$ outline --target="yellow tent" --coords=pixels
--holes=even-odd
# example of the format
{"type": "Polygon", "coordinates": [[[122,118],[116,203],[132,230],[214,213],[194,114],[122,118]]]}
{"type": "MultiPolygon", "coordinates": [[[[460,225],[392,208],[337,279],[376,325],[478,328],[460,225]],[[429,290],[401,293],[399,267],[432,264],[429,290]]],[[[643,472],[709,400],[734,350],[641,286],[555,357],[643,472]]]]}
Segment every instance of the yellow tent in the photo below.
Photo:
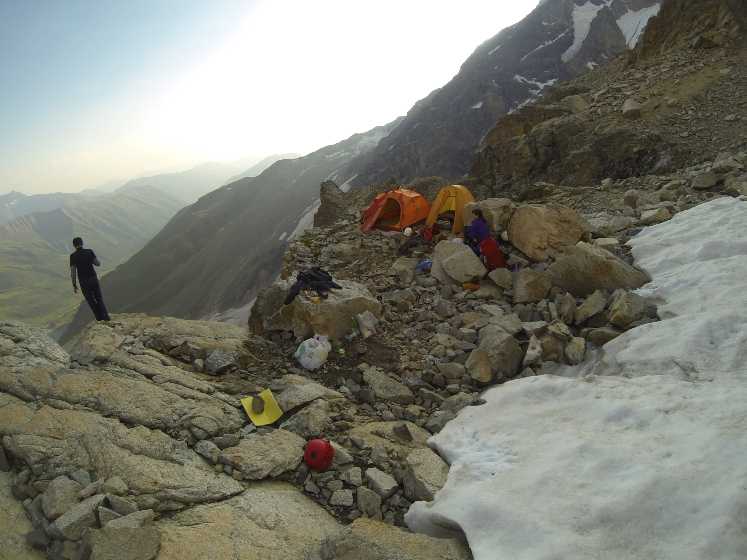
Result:
{"type": "Polygon", "coordinates": [[[459,185],[451,185],[440,190],[436,198],[432,204],[430,212],[426,221],[426,226],[432,226],[437,220],[440,215],[449,212],[454,212],[454,218],[452,232],[456,234],[462,233],[464,226],[464,207],[469,203],[474,202],[474,198],[470,191],[466,187],[459,185]]]}

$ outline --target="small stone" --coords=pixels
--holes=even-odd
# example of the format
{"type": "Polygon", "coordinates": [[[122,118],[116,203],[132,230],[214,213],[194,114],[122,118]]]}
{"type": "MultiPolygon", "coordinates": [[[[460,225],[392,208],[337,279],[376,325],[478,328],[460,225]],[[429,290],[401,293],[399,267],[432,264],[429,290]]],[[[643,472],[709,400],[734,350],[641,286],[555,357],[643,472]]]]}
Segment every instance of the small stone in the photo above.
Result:
{"type": "Polygon", "coordinates": [[[353,491],[349,489],[343,489],[334,491],[330,499],[330,505],[335,506],[351,507],[354,503],[354,498],[353,491]]]}
{"type": "Polygon", "coordinates": [[[494,282],[499,288],[506,290],[510,290],[513,285],[513,277],[511,272],[506,268],[497,268],[492,271],[488,274],[488,278],[494,282]]]}
{"type": "Polygon", "coordinates": [[[365,471],[366,479],[369,487],[373,490],[380,496],[385,499],[394,494],[398,487],[396,480],[390,475],[376,468],[370,468],[365,471]]]}
{"type": "Polygon", "coordinates": [[[105,526],[108,522],[123,516],[114,511],[108,508],[102,506],[98,508],[98,518],[100,526],[105,526]]]}
{"type": "Polygon", "coordinates": [[[232,434],[225,434],[227,435],[218,436],[214,437],[212,441],[219,449],[224,449],[235,446],[239,444],[240,440],[239,436],[232,434]]]}
{"type": "Polygon", "coordinates": [[[204,366],[205,372],[211,375],[219,375],[238,367],[236,353],[221,349],[217,349],[212,351],[206,360],[204,366]]]}
{"type": "Polygon", "coordinates": [[[136,503],[128,499],[113,495],[109,495],[106,500],[110,509],[122,516],[125,516],[138,511],[138,507],[136,503]]]}
{"type": "Polygon", "coordinates": [[[102,494],[98,494],[88,498],[74,506],[63,514],[51,526],[53,533],[68,540],[77,540],[81,538],[86,529],[93,527],[97,524],[97,519],[96,512],[98,508],[104,501],[106,496],[102,494]]]}
{"type": "Polygon", "coordinates": [[[365,382],[374,392],[379,399],[395,402],[401,404],[411,404],[414,400],[414,395],[408,387],[401,383],[393,379],[377,368],[369,368],[363,374],[363,378],[365,382]]]}
{"type": "Polygon", "coordinates": [[[576,309],[575,320],[576,324],[582,324],[592,317],[602,312],[606,308],[607,302],[607,296],[603,291],[597,290],[585,300],[583,304],[576,309]]]}
{"type": "Polygon", "coordinates": [[[552,285],[549,276],[543,272],[539,272],[527,267],[514,276],[513,291],[513,299],[514,303],[534,303],[543,300],[547,295],[552,285]]]}
{"type": "Polygon", "coordinates": [[[70,509],[79,501],[78,496],[81,490],[81,485],[65,476],[59,476],[51,481],[42,497],[41,503],[44,514],[52,522],[70,509]]]}
{"type": "Polygon", "coordinates": [[[593,344],[600,347],[621,335],[621,331],[608,327],[603,327],[601,328],[589,329],[585,334],[586,339],[593,344]]]}
{"type": "Polygon", "coordinates": [[[84,488],[91,484],[92,480],[90,475],[87,470],[82,469],[78,469],[69,475],[71,479],[77,482],[84,488]]]}
{"type": "Polygon", "coordinates": [[[586,341],[584,338],[574,337],[567,345],[565,349],[565,355],[569,364],[573,365],[580,364],[584,359],[586,351],[586,341]]]}
{"type": "Polygon", "coordinates": [[[47,549],[50,543],[50,539],[42,528],[34,528],[33,530],[26,534],[25,538],[28,545],[35,549],[43,551],[47,549]]]}
{"type": "Polygon", "coordinates": [[[624,117],[632,120],[640,118],[642,113],[643,105],[633,98],[629,98],[624,102],[622,109],[622,113],[624,117]]]}
{"type": "Polygon", "coordinates": [[[670,220],[672,216],[671,212],[666,208],[659,208],[643,212],[639,221],[640,225],[647,226],[658,224],[670,220]]]}
{"type": "Polygon", "coordinates": [[[209,461],[213,464],[217,463],[219,459],[221,452],[220,448],[212,442],[208,440],[203,440],[195,443],[194,449],[197,453],[209,461]]]}
{"type": "Polygon", "coordinates": [[[353,486],[361,486],[363,483],[362,472],[361,468],[356,466],[349,469],[343,472],[341,476],[343,481],[353,486]]]}
{"type": "Polygon", "coordinates": [[[433,500],[435,493],[445,485],[448,474],[449,466],[434,452],[428,448],[422,448],[411,452],[406,459],[406,467],[403,482],[405,495],[411,500],[426,501],[433,500]]]}
{"type": "Polygon", "coordinates": [[[363,515],[374,519],[381,520],[382,516],[381,508],[382,498],[375,492],[365,487],[361,486],[356,490],[357,500],[357,506],[363,515]]]}
{"type": "Polygon", "coordinates": [[[707,190],[712,188],[717,185],[719,180],[717,175],[713,171],[709,171],[696,176],[693,179],[691,185],[693,189],[698,190],[707,190]]]}
{"type": "Polygon", "coordinates": [[[0,442],[0,472],[9,472],[11,469],[10,464],[8,460],[3,447],[0,442]]]}
{"type": "Polygon", "coordinates": [[[639,202],[640,198],[640,193],[636,190],[632,189],[625,192],[624,197],[624,204],[629,207],[635,209],[638,207],[639,202]]]}
{"type": "Polygon", "coordinates": [[[353,462],[353,456],[341,445],[333,441],[332,440],[331,444],[334,449],[334,455],[332,467],[339,468],[340,466],[347,465],[353,462]]]}
{"type": "Polygon", "coordinates": [[[593,241],[594,245],[608,250],[615,247],[618,247],[620,243],[617,238],[598,238],[593,241]]]}
{"type": "Polygon", "coordinates": [[[155,518],[154,510],[148,509],[146,510],[141,510],[133,513],[110,521],[107,526],[113,528],[137,528],[152,524],[155,518]]]}
{"type": "Polygon", "coordinates": [[[446,379],[453,380],[459,380],[463,378],[466,372],[465,366],[461,364],[452,362],[450,363],[440,363],[436,365],[439,371],[446,379]]]}
{"type": "Polygon", "coordinates": [[[126,528],[111,527],[111,523],[102,529],[89,531],[85,539],[85,547],[90,553],[90,560],[152,560],[157,556],[160,546],[160,532],[154,527],[126,528]]]}
{"type": "Polygon", "coordinates": [[[123,495],[127,494],[128,490],[128,486],[121,477],[115,476],[108,479],[103,483],[102,488],[102,492],[108,494],[119,495],[123,495]]]}

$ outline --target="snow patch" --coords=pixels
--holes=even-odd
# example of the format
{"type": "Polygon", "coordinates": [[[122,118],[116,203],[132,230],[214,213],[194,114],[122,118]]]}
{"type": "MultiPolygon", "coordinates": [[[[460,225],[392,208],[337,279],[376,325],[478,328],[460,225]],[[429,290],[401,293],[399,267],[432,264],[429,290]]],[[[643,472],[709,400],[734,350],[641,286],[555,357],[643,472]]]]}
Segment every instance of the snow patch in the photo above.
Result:
{"type": "Polygon", "coordinates": [[[520,62],[524,61],[533,54],[553,44],[568,34],[569,30],[567,30],[562,33],[553,39],[546,41],[525,55],[521,58],[520,62]]]}
{"type": "MultiPolygon", "coordinates": [[[[530,79],[523,76],[517,74],[513,76],[514,81],[523,85],[530,86],[530,94],[534,97],[538,96],[544,89],[553,85],[558,82],[557,78],[549,80],[545,82],[540,82],[536,80],[530,79]]],[[[523,103],[526,104],[526,101],[523,103]]]]}
{"type": "Polygon", "coordinates": [[[747,375],[747,293],[744,289],[747,265],[747,202],[723,197],[676,215],[671,221],[646,229],[631,241],[636,262],[654,278],[640,293],[663,301],[659,308],[664,321],[635,328],[606,345],[590,376],[588,365],[575,368],[576,377],[541,376],[513,381],[485,392],[483,406],[468,407],[428,442],[451,464],[447,483],[431,503],[415,502],[405,518],[410,529],[439,536],[449,535],[455,525],[464,531],[476,560],[492,560],[496,558],[597,560],[601,558],[676,560],[737,560],[747,557],[746,520],[747,375]]]}
{"type": "Polygon", "coordinates": [[[471,105],[471,109],[478,109],[482,108],[483,104],[483,101],[479,101],[479,102],[472,106],[471,105]]]}
{"type": "Polygon", "coordinates": [[[660,4],[656,4],[638,11],[630,11],[618,18],[617,23],[622,32],[625,37],[628,48],[634,48],[637,44],[650,19],[658,14],[660,10],[660,4]]]}
{"type": "Polygon", "coordinates": [[[590,31],[592,23],[600,11],[609,4],[608,0],[599,5],[588,2],[580,6],[574,4],[574,8],[572,13],[574,36],[574,42],[561,56],[562,61],[566,63],[573,59],[580,50],[590,31]]]}
{"type": "Polygon", "coordinates": [[[278,237],[278,241],[283,241],[287,236],[287,232],[284,232],[278,237]]]}
{"type": "Polygon", "coordinates": [[[497,46],[490,51],[489,50],[488,56],[490,56],[492,55],[500,49],[503,45],[497,45],[497,46]]]}

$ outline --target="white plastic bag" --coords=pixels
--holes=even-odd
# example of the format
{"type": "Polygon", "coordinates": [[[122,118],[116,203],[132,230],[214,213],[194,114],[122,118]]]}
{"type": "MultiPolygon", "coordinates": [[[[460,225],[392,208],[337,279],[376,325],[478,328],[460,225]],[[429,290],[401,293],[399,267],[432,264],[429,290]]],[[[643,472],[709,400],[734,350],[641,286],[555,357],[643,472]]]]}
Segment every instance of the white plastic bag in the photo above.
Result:
{"type": "Polygon", "coordinates": [[[315,335],[315,336],[302,342],[297,349],[294,355],[302,367],[308,370],[314,370],[319,368],[327,361],[328,355],[331,350],[331,346],[327,336],[315,335]]]}

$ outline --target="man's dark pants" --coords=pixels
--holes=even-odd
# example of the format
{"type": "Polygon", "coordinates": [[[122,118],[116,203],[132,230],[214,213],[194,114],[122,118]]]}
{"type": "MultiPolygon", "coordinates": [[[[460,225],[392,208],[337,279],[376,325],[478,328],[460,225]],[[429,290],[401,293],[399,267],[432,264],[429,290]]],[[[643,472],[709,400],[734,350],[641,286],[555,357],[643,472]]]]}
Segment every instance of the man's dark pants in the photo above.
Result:
{"type": "Polygon", "coordinates": [[[104,303],[98,279],[96,276],[88,278],[84,277],[79,278],[80,286],[82,292],[94,315],[97,321],[109,321],[110,319],[109,315],[104,303]]]}

